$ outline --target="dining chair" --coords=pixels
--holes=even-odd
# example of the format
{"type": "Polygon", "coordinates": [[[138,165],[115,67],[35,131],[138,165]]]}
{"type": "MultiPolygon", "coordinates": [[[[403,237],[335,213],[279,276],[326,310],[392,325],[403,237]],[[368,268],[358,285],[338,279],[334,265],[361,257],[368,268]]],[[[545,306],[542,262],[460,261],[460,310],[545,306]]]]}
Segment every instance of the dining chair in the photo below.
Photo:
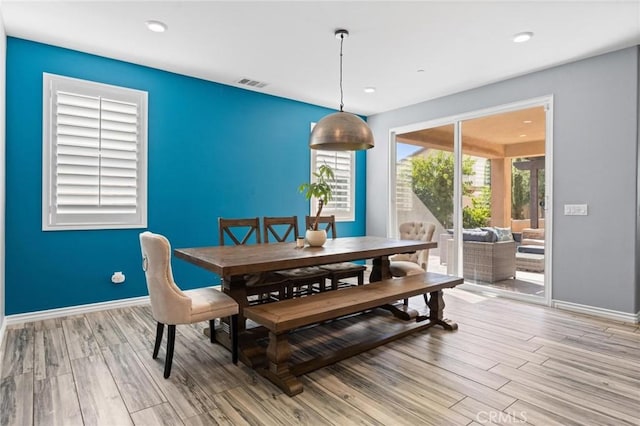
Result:
{"type": "MultiPolygon", "coordinates": [[[[260,222],[258,217],[234,219],[233,218],[218,218],[219,232],[219,246],[231,245],[260,244],[261,242],[260,222]]],[[[248,304],[263,303],[285,299],[287,295],[286,293],[288,282],[283,276],[270,272],[257,274],[249,274],[245,276],[247,296],[255,298],[248,300],[248,304]]]]}
{"type": "MultiPolygon", "coordinates": [[[[320,267],[314,266],[306,267],[275,271],[277,274],[285,278],[289,281],[287,288],[287,298],[311,294],[315,283],[320,292],[324,290],[326,280],[330,278],[330,274],[325,270],[320,267]]],[[[265,243],[269,243],[270,238],[276,242],[280,242],[295,241],[298,234],[298,221],[297,216],[289,216],[287,217],[263,217],[263,223],[264,239],[265,243]]]]}
{"type": "MultiPolygon", "coordinates": [[[[357,285],[364,285],[364,272],[367,268],[363,265],[359,265],[351,262],[342,262],[340,263],[323,265],[320,267],[330,273],[330,285],[332,290],[336,290],[342,285],[352,286],[351,284],[339,282],[348,278],[357,278],[357,285]]],[[[324,229],[327,233],[333,239],[337,238],[335,215],[318,216],[318,230],[324,229]]],[[[306,215],[305,222],[306,229],[310,228],[316,217],[306,215]]]]}
{"type": "MultiPolygon", "coordinates": [[[[429,249],[419,250],[413,253],[403,254],[398,254],[390,257],[390,271],[393,277],[402,277],[426,272],[428,263],[428,259],[429,249]]],[[[435,229],[435,225],[430,222],[415,221],[403,223],[399,226],[400,239],[407,240],[412,240],[428,242],[432,240],[435,229]]]]}
{"type": "Polygon", "coordinates": [[[156,336],[152,357],[156,360],[160,348],[164,332],[164,325],[168,324],[168,333],[164,372],[164,378],[170,377],[175,341],[175,328],[177,324],[190,324],[208,320],[210,327],[210,342],[215,343],[215,318],[231,317],[230,326],[232,353],[232,362],[237,365],[238,355],[238,347],[237,328],[239,306],[231,297],[211,287],[182,291],[176,284],[172,275],[171,262],[171,248],[168,239],[161,235],[146,231],[139,235],[143,261],[142,266],[145,274],[153,318],[157,321],[156,336]]]}

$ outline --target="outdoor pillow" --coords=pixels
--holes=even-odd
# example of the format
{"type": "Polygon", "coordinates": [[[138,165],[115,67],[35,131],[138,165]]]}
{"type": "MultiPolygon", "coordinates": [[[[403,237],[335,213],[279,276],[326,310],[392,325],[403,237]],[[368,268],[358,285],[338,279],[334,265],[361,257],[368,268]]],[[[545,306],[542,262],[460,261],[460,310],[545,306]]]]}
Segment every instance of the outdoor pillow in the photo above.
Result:
{"type": "Polygon", "coordinates": [[[486,231],[489,233],[489,238],[484,242],[495,242],[499,241],[499,237],[498,233],[495,228],[491,227],[482,227],[481,230],[486,231]]]}
{"type": "Polygon", "coordinates": [[[494,227],[494,229],[498,237],[498,241],[512,241],[513,239],[512,232],[510,227],[503,228],[499,227],[494,227]]]}

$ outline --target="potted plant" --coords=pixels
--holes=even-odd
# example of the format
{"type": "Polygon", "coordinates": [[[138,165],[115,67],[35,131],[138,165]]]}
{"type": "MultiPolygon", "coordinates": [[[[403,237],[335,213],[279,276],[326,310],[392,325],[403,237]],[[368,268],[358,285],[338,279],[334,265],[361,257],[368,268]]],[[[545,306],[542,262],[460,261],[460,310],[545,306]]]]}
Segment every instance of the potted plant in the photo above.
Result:
{"type": "Polygon", "coordinates": [[[315,182],[300,184],[299,191],[304,194],[306,199],[316,198],[318,205],[315,217],[310,229],[306,230],[306,239],[310,246],[322,246],[326,240],[326,230],[318,230],[318,219],[322,212],[323,208],[332,198],[333,187],[330,185],[334,180],[334,172],[330,166],[324,164],[319,167],[318,171],[313,173],[315,178],[315,182]]]}

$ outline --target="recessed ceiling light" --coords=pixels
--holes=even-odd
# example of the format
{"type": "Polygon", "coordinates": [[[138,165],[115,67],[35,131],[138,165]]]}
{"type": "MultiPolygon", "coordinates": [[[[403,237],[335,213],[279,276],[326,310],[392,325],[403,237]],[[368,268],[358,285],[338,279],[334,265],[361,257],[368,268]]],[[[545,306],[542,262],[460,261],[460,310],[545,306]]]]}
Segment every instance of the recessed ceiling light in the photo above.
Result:
{"type": "Polygon", "coordinates": [[[524,120],[523,123],[526,124],[531,124],[532,122],[532,120],[524,120]]]}
{"type": "Polygon", "coordinates": [[[525,134],[520,134],[519,137],[522,138],[528,136],[525,134]]]}
{"type": "Polygon", "coordinates": [[[422,69],[418,69],[417,72],[420,73],[424,72],[426,70],[422,69]]]}
{"type": "Polygon", "coordinates": [[[365,93],[374,93],[376,90],[376,88],[374,87],[365,87],[364,90],[365,93]]]}
{"type": "Polygon", "coordinates": [[[533,37],[533,33],[531,32],[520,32],[522,33],[515,34],[513,37],[513,42],[518,43],[520,43],[528,41],[533,37]]]}
{"type": "Polygon", "coordinates": [[[157,32],[162,33],[160,32],[164,32],[167,30],[167,26],[165,23],[158,21],[152,20],[150,20],[145,23],[147,27],[150,31],[157,32]]]}

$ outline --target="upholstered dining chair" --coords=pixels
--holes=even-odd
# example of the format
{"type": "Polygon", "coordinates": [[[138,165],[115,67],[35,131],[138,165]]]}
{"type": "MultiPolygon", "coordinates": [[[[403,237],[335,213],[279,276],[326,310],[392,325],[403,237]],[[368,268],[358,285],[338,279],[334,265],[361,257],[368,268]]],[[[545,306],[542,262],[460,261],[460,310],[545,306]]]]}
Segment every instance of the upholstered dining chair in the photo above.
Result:
{"type": "MultiPolygon", "coordinates": [[[[230,244],[237,245],[242,245],[255,243],[258,244],[262,243],[260,228],[260,222],[258,217],[253,218],[242,218],[238,219],[226,218],[218,218],[219,232],[219,245],[222,246],[230,244]]],[[[258,274],[252,274],[245,276],[247,296],[255,298],[247,301],[249,304],[264,303],[271,301],[286,299],[287,284],[287,279],[280,275],[273,273],[262,273],[258,274]]]]}
{"type": "MultiPolygon", "coordinates": [[[[289,281],[287,288],[287,298],[295,297],[313,293],[314,283],[321,292],[325,289],[325,281],[330,278],[329,272],[319,267],[311,266],[307,267],[276,271],[276,273],[289,281]]],[[[297,216],[290,216],[286,217],[263,217],[264,242],[268,244],[270,239],[280,242],[295,241],[298,235],[298,220],[297,216]]]]}
{"type": "MultiPolygon", "coordinates": [[[[429,249],[425,249],[408,254],[400,254],[390,257],[390,271],[393,277],[402,277],[426,272],[427,269],[429,249]]],[[[430,222],[423,222],[417,221],[402,223],[399,227],[400,235],[400,239],[422,241],[428,242],[432,240],[435,229],[435,225],[430,222]]]]}
{"type": "MultiPolygon", "coordinates": [[[[351,262],[342,262],[340,263],[322,265],[321,268],[326,270],[330,275],[331,289],[334,290],[338,289],[341,280],[354,277],[357,278],[357,285],[364,285],[364,272],[367,268],[363,265],[359,265],[351,262]]],[[[335,216],[331,215],[329,216],[322,216],[318,217],[318,230],[324,229],[331,238],[335,239],[337,236],[335,216]]],[[[315,219],[315,216],[305,216],[305,222],[306,230],[310,228],[315,219]]]]}
{"type": "Polygon", "coordinates": [[[167,237],[147,231],[139,234],[143,261],[142,265],[145,275],[150,298],[152,315],[157,322],[156,337],[152,358],[156,360],[160,348],[164,332],[164,325],[168,324],[168,333],[164,372],[164,378],[170,377],[175,341],[175,328],[177,324],[190,324],[208,320],[210,327],[210,342],[215,342],[215,318],[231,317],[230,325],[232,352],[232,363],[237,364],[238,356],[237,323],[239,308],[237,303],[230,297],[222,292],[209,287],[192,290],[182,291],[176,284],[172,275],[171,262],[171,248],[167,237]]]}

